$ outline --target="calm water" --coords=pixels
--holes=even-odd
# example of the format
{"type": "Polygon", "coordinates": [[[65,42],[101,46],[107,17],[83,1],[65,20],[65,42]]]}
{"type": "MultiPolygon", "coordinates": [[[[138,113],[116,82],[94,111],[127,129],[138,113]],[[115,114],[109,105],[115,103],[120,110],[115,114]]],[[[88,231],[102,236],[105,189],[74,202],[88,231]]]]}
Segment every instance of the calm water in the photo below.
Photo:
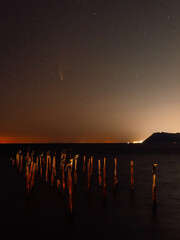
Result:
{"type": "Polygon", "coordinates": [[[78,161],[78,183],[73,189],[73,214],[69,213],[67,205],[67,194],[58,193],[56,189],[51,187],[51,185],[38,177],[35,180],[35,185],[28,199],[25,190],[25,180],[24,175],[19,173],[9,162],[9,157],[15,155],[18,148],[22,148],[26,152],[27,145],[0,145],[1,152],[0,156],[1,166],[1,224],[2,234],[8,238],[17,237],[20,239],[60,239],[61,237],[69,239],[73,237],[80,239],[113,239],[117,238],[122,239],[180,239],[180,146],[148,146],[108,145],[96,145],[37,145],[29,146],[37,152],[57,147],[58,151],[66,147],[72,148],[72,154],[80,154],[78,161]],[[102,191],[98,186],[97,163],[97,159],[103,159],[103,157],[107,157],[107,192],[105,200],[103,200],[102,191]],[[89,158],[92,154],[94,158],[94,168],[90,190],[87,194],[86,187],[86,175],[82,175],[82,163],[84,154],[89,158]],[[157,163],[157,205],[156,210],[152,206],[152,199],[151,195],[152,181],[152,163],[157,163]],[[130,184],[130,160],[134,160],[135,182],[135,191],[132,193],[129,188],[130,184]],[[113,190],[113,179],[114,157],[117,157],[118,163],[117,167],[118,185],[115,193],[113,190]]]}

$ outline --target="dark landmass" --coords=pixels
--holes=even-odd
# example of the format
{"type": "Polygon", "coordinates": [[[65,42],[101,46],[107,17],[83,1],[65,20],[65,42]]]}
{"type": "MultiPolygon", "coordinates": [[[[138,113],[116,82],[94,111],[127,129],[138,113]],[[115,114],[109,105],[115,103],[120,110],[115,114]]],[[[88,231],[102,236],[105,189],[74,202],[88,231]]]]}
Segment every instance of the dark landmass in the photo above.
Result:
{"type": "Polygon", "coordinates": [[[158,132],[154,133],[143,142],[144,143],[171,143],[173,144],[180,143],[180,133],[171,133],[161,132],[158,132]]]}

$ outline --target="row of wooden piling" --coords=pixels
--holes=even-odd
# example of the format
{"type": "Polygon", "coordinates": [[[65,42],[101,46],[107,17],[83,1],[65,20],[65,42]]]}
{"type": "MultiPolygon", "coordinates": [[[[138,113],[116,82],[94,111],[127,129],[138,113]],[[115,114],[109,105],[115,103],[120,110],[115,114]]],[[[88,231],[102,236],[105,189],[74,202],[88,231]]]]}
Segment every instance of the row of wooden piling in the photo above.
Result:
{"type": "MultiPolygon", "coordinates": [[[[46,157],[42,154],[36,157],[36,162],[34,159],[34,151],[30,155],[28,151],[24,160],[25,162],[25,169],[26,189],[27,195],[29,195],[34,185],[35,179],[36,174],[39,172],[41,178],[43,178],[43,165],[45,169],[45,182],[50,182],[52,187],[56,185],[57,190],[62,190],[63,193],[65,193],[66,185],[68,192],[68,203],[70,212],[72,212],[72,203],[73,181],[75,186],[77,183],[77,163],[79,155],[77,155],[73,158],[67,159],[67,154],[63,151],[61,154],[60,163],[59,165],[60,175],[61,176],[57,177],[57,170],[56,153],[51,159],[50,152],[47,152],[46,157]],[[74,165],[74,172],[73,169],[73,163],[74,165]],[[66,175],[66,171],[67,173],[67,178],[66,175]]],[[[106,158],[103,158],[103,165],[101,159],[98,159],[98,182],[100,189],[102,186],[103,199],[106,195],[106,158]]],[[[91,180],[93,173],[93,157],[89,158],[86,165],[86,155],[83,158],[83,175],[87,170],[87,191],[90,191],[91,180]]],[[[15,165],[17,169],[21,172],[23,171],[23,156],[20,150],[18,152],[15,159],[11,158],[12,165],[15,165]]],[[[156,203],[156,165],[158,165],[154,163],[152,173],[153,171],[152,196],[153,205],[157,204],[156,203]]],[[[130,187],[133,192],[134,189],[134,165],[133,161],[130,161],[130,187]]],[[[115,190],[118,183],[117,172],[117,158],[114,158],[114,169],[113,190],[115,190]]]]}
{"type": "Polygon", "coordinates": [[[44,178],[45,182],[49,182],[50,180],[51,186],[55,186],[56,183],[56,185],[58,190],[62,190],[64,194],[65,192],[66,185],[68,186],[67,187],[69,195],[69,206],[71,213],[72,211],[72,173],[73,161],[75,162],[74,175],[74,184],[77,184],[77,160],[79,155],[77,155],[72,159],[70,159],[68,163],[65,164],[66,159],[66,155],[64,152],[61,154],[60,167],[61,177],[57,178],[57,167],[56,158],[55,154],[51,160],[50,152],[47,152],[46,157],[42,154],[36,157],[36,162],[34,158],[34,153],[33,151],[30,155],[28,151],[23,163],[23,156],[21,152],[22,151],[18,151],[15,158],[10,159],[13,166],[15,166],[22,174],[23,168],[23,164],[24,166],[25,177],[26,187],[26,191],[27,195],[29,195],[34,185],[35,179],[35,177],[38,172],[40,173],[40,177],[43,178],[43,165],[45,169],[45,174],[44,178]],[[66,181],[65,173],[67,171],[67,185],[66,181]]]}

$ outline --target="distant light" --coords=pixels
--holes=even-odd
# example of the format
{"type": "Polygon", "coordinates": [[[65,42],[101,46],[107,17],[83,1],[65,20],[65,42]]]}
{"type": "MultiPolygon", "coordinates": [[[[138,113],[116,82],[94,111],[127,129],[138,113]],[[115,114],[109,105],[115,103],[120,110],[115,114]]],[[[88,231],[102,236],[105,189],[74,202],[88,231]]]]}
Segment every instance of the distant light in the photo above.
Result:
{"type": "Polygon", "coordinates": [[[134,144],[142,143],[144,141],[142,140],[138,141],[133,141],[133,145],[134,144]]]}

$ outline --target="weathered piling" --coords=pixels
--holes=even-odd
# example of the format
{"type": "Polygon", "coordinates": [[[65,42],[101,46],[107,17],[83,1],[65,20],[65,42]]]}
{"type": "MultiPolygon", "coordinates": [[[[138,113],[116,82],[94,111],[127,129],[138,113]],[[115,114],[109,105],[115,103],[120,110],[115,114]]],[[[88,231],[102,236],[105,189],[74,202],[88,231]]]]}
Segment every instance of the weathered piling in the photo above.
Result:
{"type": "Polygon", "coordinates": [[[45,177],[45,181],[48,182],[48,174],[49,170],[48,172],[49,168],[48,166],[49,164],[49,158],[47,156],[46,161],[46,170],[45,177]]]}
{"type": "Polygon", "coordinates": [[[16,167],[18,170],[20,162],[20,157],[21,151],[19,149],[18,152],[16,154],[16,167]]]}
{"type": "Polygon", "coordinates": [[[40,173],[41,179],[43,175],[42,170],[42,154],[40,157],[40,173]]]}
{"type": "Polygon", "coordinates": [[[104,162],[103,171],[103,198],[105,198],[106,192],[106,158],[104,158],[104,162]]]}
{"type": "Polygon", "coordinates": [[[86,156],[84,154],[83,163],[83,175],[85,173],[86,165],[86,156]]]}
{"type": "Polygon", "coordinates": [[[64,149],[61,153],[60,166],[60,172],[62,168],[63,163],[64,164],[66,160],[66,152],[64,149]]]}
{"type": "Polygon", "coordinates": [[[29,194],[30,188],[30,178],[29,167],[30,166],[26,165],[26,193],[29,194]]]}
{"type": "Polygon", "coordinates": [[[20,167],[19,171],[22,172],[23,170],[23,155],[21,153],[20,160],[20,167]]]}
{"type": "Polygon", "coordinates": [[[52,166],[50,165],[52,165],[51,160],[50,152],[49,154],[48,152],[47,159],[48,157],[48,162],[49,172],[51,172],[51,170],[52,166]]]}
{"type": "Polygon", "coordinates": [[[54,179],[56,176],[56,160],[54,155],[53,158],[52,168],[51,177],[51,187],[54,183],[54,179]]]}
{"type": "Polygon", "coordinates": [[[75,157],[75,158],[74,162],[75,160],[74,169],[74,183],[76,186],[77,182],[77,157],[75,157]]]}
{"type": "Polygon", "coordinates": [[[34,166],[33,161],[31,157],[30,168],[30,172],[29,176],[30,174],[30,179],[31,179],[33,171],[33,164],[34,166]]]}
{"type": "Polygon", "coordinates": [[[33,186],[34,186],[35,176],[36,165],[37,164],[33,163],[32,175],[31,173],[32,177],[31,178],[30,190],[32,190],[33,186]]]}
{"type": "Polygon", "coordinates": [[[62,164],[62,189],[64,194],[65,190],[65,186],[66,188],[65,179],[65,174],[64,169],[65,171],[64,166],[64,164],[62,164]]]}
{"type": "Polygon", "coordinates": [[[72,167],[71,165],[68,169],[68,176],[67,181],[69,196],[69,209],[72,214],[72,184],[73,186],[72,181],[72,167]]]}
{"type": "Polygon", "coordinates": [[[130,180],[131,183],[130,184],[131,190],[134,190],[134,165],[133,161],[130,161],[130,171],[131,175],[130,180]]]}
{"type": "Polygon", "coordinates": [[[56,157],[54,155],[53,160],[53,166],[55,178],[57,176],[56,165],[56,157]]]}
{"type": "Polygon", "coordinates": [[[57,189],[60,190],[61,188],[61,184],[60,179],[57,179],[57,189]]]}
{"type": "Polygon", "coordinates": [[[102,180],[101,167],[101,161],[99,158],[98,163],[98,169],[99,183],[99,187],[103,186],[102,185],[102,180]]]}
{"type": "Polygon", "coordinates": [[[91,176],[90,165],[90,158],[87,165],[87,191],[89,191],[90,187],[90,180],[91,176]]]}
{"type": "Polygon", "coordinates": [[[92,177],[93,174],[93,156],[91,156],[90,165],[90,173],[92,177]]]}
{"type": "Polygon", "coordinates": [[[38,168],[39,166],[38,165],[39,159],[37,155],[36,160],[36,173],[38,172],[38,168]]]}
{"type": "Polygon", "coordinates": [[[113,189],[115,190],[117,183],[118,183],[117,178],[117,160],[118,159],[114,158],[114,180],[113,189]]]}
{"type": "Polygon", "coordinates": [[[35,154],[34,149],[31,154],[31,159],[33,162],[34,158],[34,152],[35,154]]]}
{"type": "Polygon", "coordinates": [[[12,166],[16,165],[15,164],[15,160],[12,156],[10,159],[12,166]]]}
{"type": "Polygon", "coordinates": [[[159,164],[153,164],[152,173],[152,200],[153,206],[156,206],[156,166],[159,164]]]}
{"type": "Polygon", "coordinates": [[[51,179],[51,186],[53,186],[54,180],[54,170],[52,168],[51,179]]]}

